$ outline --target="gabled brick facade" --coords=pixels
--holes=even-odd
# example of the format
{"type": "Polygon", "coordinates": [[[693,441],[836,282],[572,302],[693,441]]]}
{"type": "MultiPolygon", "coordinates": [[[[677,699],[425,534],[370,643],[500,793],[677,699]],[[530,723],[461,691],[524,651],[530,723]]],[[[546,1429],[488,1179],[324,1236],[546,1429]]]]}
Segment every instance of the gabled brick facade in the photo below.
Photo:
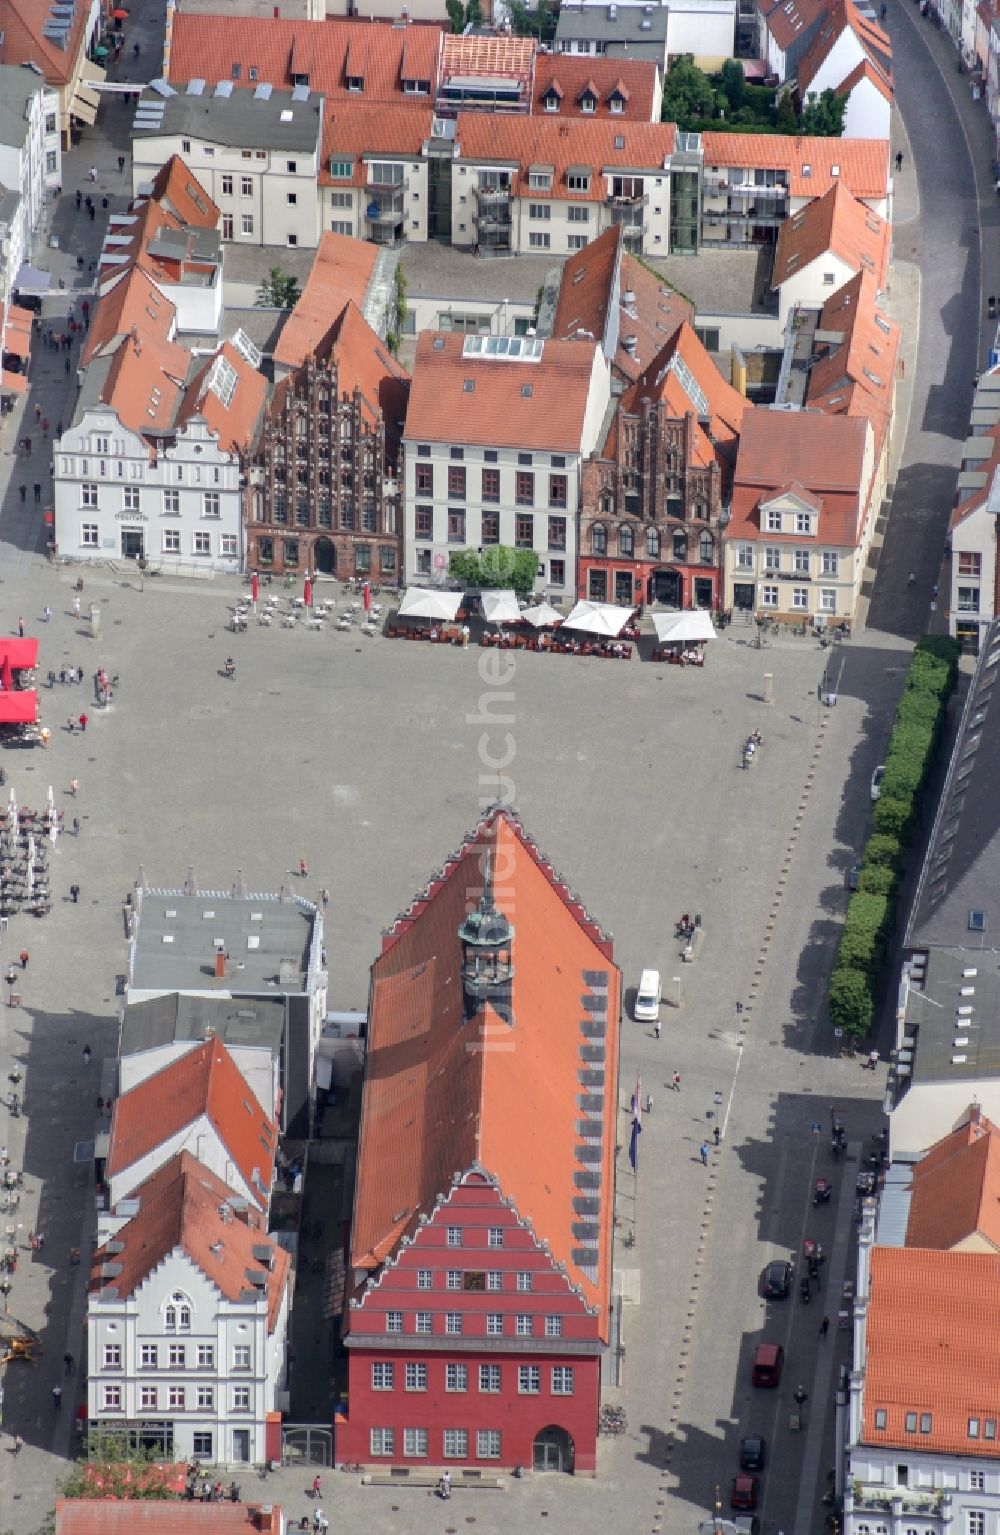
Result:
{"type": "Polygon", "coordinates": [[[632,604],[661,602],[674,607],[718,607],[721,593],[719,524],[723,494],[722,471],[717,459],[706,465],[698,461],[695,438],[704,436],[692,411],[675,418],[662,400],[641,399],[636,414],[620,408],[616,430],[609,435],[610,457],[591,456],[583,468],[578,568],[578,597],[632,604]]]}

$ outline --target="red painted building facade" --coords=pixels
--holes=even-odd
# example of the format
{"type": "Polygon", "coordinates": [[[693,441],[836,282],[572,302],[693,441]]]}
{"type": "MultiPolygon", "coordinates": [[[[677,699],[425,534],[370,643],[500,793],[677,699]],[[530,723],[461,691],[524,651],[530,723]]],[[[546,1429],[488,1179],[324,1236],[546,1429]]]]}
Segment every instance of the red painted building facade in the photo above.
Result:
{"type": "Polygon", "coordinates": [[[620,980],[609,940],[562,884],[511,814],[495,810],[389,935],[373,971],[367,1061],[344,1332],[349,1358],[349,1409],[336,1428],[336,1459],[365,1465],[463,1470],[559,1469],[595,1473],[602,1355],[607,1346],[611,1285],[620,980]]]}

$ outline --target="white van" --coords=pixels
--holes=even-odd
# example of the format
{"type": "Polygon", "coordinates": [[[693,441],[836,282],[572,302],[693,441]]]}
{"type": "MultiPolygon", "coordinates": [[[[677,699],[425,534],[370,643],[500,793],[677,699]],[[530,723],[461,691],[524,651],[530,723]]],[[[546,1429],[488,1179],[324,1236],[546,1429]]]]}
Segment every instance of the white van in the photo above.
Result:
{"type": "Polygon", "coordinates": [[[658,1021],[661,993],[660,973],[654,969],[647,969],[642,971],[637,991],[634,1008],[634,1016],[637,1021],[658,1021]]]}

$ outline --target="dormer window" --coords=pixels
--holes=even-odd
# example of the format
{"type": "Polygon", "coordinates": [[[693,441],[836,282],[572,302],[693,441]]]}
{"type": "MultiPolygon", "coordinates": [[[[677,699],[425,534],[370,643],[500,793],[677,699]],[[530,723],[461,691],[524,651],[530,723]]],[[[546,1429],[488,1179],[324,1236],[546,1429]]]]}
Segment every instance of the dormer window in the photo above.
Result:
{"type": "Polygon", "coordinates": [[[583,114],[590,115],[595,113],[597,104],[596,96],[588,90],[585,90],[579,98],[579,103],[580,109],[583,114]]]}
{"type": "Polygon", "coordinates": [[[363,91],[364,85],[364,77],[356,75],[347,75],[347,89],[351,92],[359,93],[363,91]]]}
{"type": "Polygon", "coordinates": [[[550,168],[530,168],[529,173],[529,189],[540,191],[552,191],[552,177],[553,173],[550,168]]]}
{"type": "Polygon", "coordinates": [[[403,80],[403,94],[427,96],[430,94],[430,82],[426,80],[407,79],[403,80]]]}
{"type": "Polygon", "coordinates": [[[608,105],[611,113],[615,115],[621,115],[624,111],[624,102],[622,98],[618,93],[613,93],[609,99],[608,105]]]}
{"type": "Polygon", "coordinates": [[[550,89],[543,97],[543,101],[544,111],[552,113],[558,113],[560,109],[560,96],[550,89]]]}
{"type": "Polygon", "coordinates": [[[309,87],[309,75],[305,72],[293,72],[291,75],[292,85],[309,87]]]}

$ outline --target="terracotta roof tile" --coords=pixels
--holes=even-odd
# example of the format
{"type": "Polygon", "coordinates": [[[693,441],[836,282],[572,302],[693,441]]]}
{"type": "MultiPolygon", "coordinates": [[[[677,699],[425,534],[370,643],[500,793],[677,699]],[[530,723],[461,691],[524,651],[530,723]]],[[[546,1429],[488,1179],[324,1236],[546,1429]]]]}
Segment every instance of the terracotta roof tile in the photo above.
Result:
{"type": "MultiPolygon", "coordinates": [[[[866,421],[814,411],[787,412],[756,408],[746,412],[742,424],[733,493],[731,518],[727,535],[729,540],[761,537],[759,506],[797,480],[811,496],[819,497],[822,506],[818,538],[825,544],[856,547],[863,520],[862,496],[865,492],[865,448],[868,426],[866,421]]],[[[767,532],[767,538],[779,542],[794,535],[767,532]]]]}
{"type": "Polygon", "coordinates": [[[706,132],[702,136],[705,169],[744,168],[784,170],[788,175],[791,196],[819,198],[840,180],[855,197],[864,200],[881,200],[887,197],[889,176],[889,146],[887,141],[878,139],[834,139],[799,136],[706,132]]]}
{"type": "Polygon", "coordinates": [[[254,446],[267,394],[267,381],[236,349],[230,341],[225,341],[212,356],[197,368],[185,391],[176,416],[176,424],[180,426],[199,415],[218,436],[218,446],[222,452],[246,453],[254,446]],[[220,357],[236,375],[235,387],[227,404],[220,392],[218,362],[220,357]]]}
{"type": "MultiPolygon", "coordinates": [[[[694,462],[706,467],[718,458],[727,467],[727,479],[733,465],[745,414],[753,408],[748,400],[724,379],[689,323],[685,320],[643,374],[622,396],[621,409],[628,414],[638,414],[642,400],[662,400],[672,418],[681,419],[693,412],[700,422],[694,439],[694,462]],[[707,406],[686,386],[688,377],[693,380],[707,406]]],[[[610,444],[604,452],[612,453],[610,444]]]]}
{"type": "Polygon", "coordinates": [[[913,1168],[906,1246],[951,1250],[971,1241],[1000,1250],[1000,1130],[974,1105],[966,1121],[948,1136],[937,1142],[913,1168]]]}
{"type": "Polygon", "coordinates": [[[772,4],[772,0],[758,0],[758,6],[768,31],[781,51],[787,51],[803,32],[814,26],[825,13],[826,7],[824,0],[778,0],[778,4],[772,4]]]}
{"type": "Polygon", "coordinates": [[[389,106],[352,102],[349,106],[342,102],[326,103],[324,109],[321,171],[318,180],[320,186],[363,187],[367,181],[366,160],[382,155],[420,157],[426,140],[430,140],[434,116],[433,107],[411,103],[389,106]],[[330,160],[338,156],[355,160],[351,181],[331,178],[330,160]]]}
{"type": "Polygon", "coordinates": [[[1000,1418],[1000,1336],[995,1325],[1000,1303],[1000,1255],[878,1246],[871,1253],[871,1290],[866,1323],[867,1354],[860,1439],[863,1444],[893,1446],[913,1451],[996,1458],[996,1441],[983,1438],[983,1418],[1000,1418]],[[968,1419],[980,1419],[980,1437],[969,1438],[968,1419]],[[875,1428],[875,1415],[880,1409],[886,1413],[885,1428],[875,1428]],[[923,1414],[930,1415],[929,1432],[920,1431],[923,1414]],[[912,1428],[907,1428],[907,1413],[916,1414],[912,1428]]]}
{"type": "Polygon", "coordinates": [[[620,974],[613,962],[611,944],[555,877],[509,812],[495,810],[412,910],[388,935],[374,967],[350,1260],[356,1269],[376,1266],[452,1183],[452,1177],[476,1164],[496,1179],[503,1197],[509,1199],[600,1313],[604,1336],[610,1290],[610,1244],[615,1143],[620,974]],[[574,1212],[582,1001],[600,975],[607,984],[603,1074],[604,1134],[597,1164],[602,1174],[597,1279],[578,1263],[574,1212]],[[498,874],[496,905],[513,923],[511,1021],[502,1021],[488,1005],[475,1018],[463,1023],[462,950],[457,929],[480,899],[483,854],[491,849],[498,874]],[[503,1035],[500,1048],[477,1048],[470,1042],[503,1035]]]}
{"type": "Polygon", "coordinates": [[[868,80],[891,105],[894,98],[892,83],[873,65],[866,56],[836,89],[836,96],[847,96],[863,80],[868,80]]]}
{"type": "Polygon", "coordinates": [[[367,242],[328,232],[322,235],[307,280],[293,309],[283,327],[274,351],[275,365],[285,368],[295,368],[301,365],[326,334],[334,320],[348,302],[353,302],[362,312],[378,257],[378,247],[367,242]]]}
{"type": "Polygon", "coordinates": [[[251,1213],[249,1225],[238,1211],[227,1217],[219,1213],[225,1207],[232,1211],[233,1191],[193,1156],[184,1151],[169,1160],[129,1194],[129,1199],[138,1201],[138,1212],[115,1233],[113,1252],[106,1243],[93,1252],[89,1290],[98,1296],[105,1287],[113,1287],[121,1299],[131,1296],[157,1266],[174,1251],[182,1251],[230,1301],[237,1301],[252,1287],[247,1270],[266,1273],[269,1331],[274,1329],[288,1281],[290,1256],[266,1234],[260,1215],[251,1213]],[[267,1248],[271,1257],[265,1262],[253,1249],[267,1248]],[[120,1272],[108,1276],[102,1271],[108,1264],[120,1272]]]}
{"type": "Polygon", "coordinates": [[[84,368],[95,356],[103,354],[123,336],[135,330],[147,338],[169,341],[175,324],[176,309],[173,303],[161,293],[150,277],[140,271],[127,269],[117,280],[107,286],[103,295],[92,310],[90,327],[80,360],[84,368]]]}
{"type": "Polygon", "coordinates": [[[205,1115],[213,1127],[262,1210],[267,1208],[273,1172],[277,1129],[260,1105],[232,1057],[218,1039],[211,1038],[120,1096],[114,1104],[107,1169],[110,1178],[125,1170],[205,1115]]]}
{"type": "Polygon", "coordinates": [[[43,28],[51,12],[51,0],[0,0],[0,34],[3,38],[2,62],[11,65],[35,63],[40,67],[47,82],[56,86],[67,84],[74,74],[82,45],[89,11],[83,6],[74,8],[65,49],[44,36],[43,28]]]}
{"type": "Polygon", "coordinates": [[[459,35],[447,34],[443,37],[440,69],[442,84],[453,75],[474,76],[482,75],[505,76],[530,81],[535,62],[536,45],[533,39],[501,34],[477,35],[459,35]]]}
{"type": "Polygon", "coordinates": [[[406,439],[433,442],[453,442],[556,452],[579,452],[598,345],[580,341],[544,341],[540,361],[530,362],[463,355],[466,339],[462,334],[425,331],[419,336],[406,420],[406,439]]]}
{"type": "MultiPolygon", "coordinates": [[[[246,1503],[190,1503],[181,1498],[158,1500],[148,1499],[88,1498],[56,1497],[55,1535],[260,1535],[259,1505],[246,1503]]],[[[274,1503],[271,1529],[277,1534],[285,1525],[280,1506],[274,1503]]]]}
{"type": "Polygon", "coordinates": [[[397,25],[390,22],[345,20],[299,21],[275,17],[227,16],[223,27],[216,15],[179,11],[174,14],[169,60],[169,79],[175,83],[197,78],[209,80],[234,80],[233,67],[239,65],[239,80],[244,83],[267,82],[280,89],[294,85],[293,75],[307,74],[310,89],[323,95],[329,103],[349,101],[353,103],[404,101],[403,78],[428,81],[431,101],[437,84],[437,68],[443,28],[435,24],[397,25]],[[362,92],[348,90],[349,75],[364,75],[362,92]],[[404,56],[411,75],[403,76],[404,56]]]}
{"type": "Polygon", "coordinates": [[[807,404],[823,410],[851,415],[865,415],[871,421],[875,437],[876,458],[881,452],[891,421],[900,337],[899,327],[878,309],[875,279],[864,269],[828,299],[821,312],[818,327],[827,339],[815,346],[807,388],[807,404]]]}
{"type": "Polygon", "coordinates": [[[880,289],[884,288],[887,280],[891,233],[889,224],[865,204],[853,196],[839,179],[826,193],[786,219],[779,230],[771,285],[775,289],[830,251],[855,271],[865,269],[873,275],[880,289]]]}
{"type": "MultiPolygon", "coordinates": [[[[384,420],[387,442],[393,454],[401,438],[405,420],[410,379],[352,302],[348,302],[314,349],[321,359],[335,353],[338,365],[338,383],[342,395],[352,395],[356,387],[361,392],[363,417],[369,425],[373,425],[379,412],[384,420]]],[[[279,412],[283,407],[285,393],[291,388],[298,369],[277,385],[272,403],[274,409],[279,412]]]]}
{"type": "MultiPolygon", "coordinates": [[[[526,189],[528,169],[534,164],[554,167],[552,192],[531,190],[532,197],[603,202],[606,195],[603,171],[661,171],[674,148],[676,130],[673,124],[615,120],[599,117],[561,121],[559,115],[524,117],[505,116],[498,118],[486,113],[458,113],[456,133],[459,160],[515,167],[514,190],[516,194],[522,181],[526,189]],[[591,169],[590,187],[586,192],[571,191],[565,182],[569,168],[585,166],[591,169]]],[[[562,65],[567,55],[559,55],[558,68],[564,87],[568,89],[562,65]]],[[[587,59],[587,74],[593,73],[593,63],[587,59]]]]}
{"type": "Polygon", "coordinates": [[[859,46],[874,67],[890,83],[892,76],[892,42],[880,26],[864,17],[852,0],[833,0],[827,16],[809,49],[800,62],[797,73],[798,90],[804,95],[824,62],[846,29],[852,31],[859,46]]]}
{"type": "Polygon", "coordinates": [[[181,224],[193,228],[218,229],[220,221],[220,212],[193,172],[178,155],[173,155],[160,169],[153,181],[148,200],[158,204],[181,224]]]}

